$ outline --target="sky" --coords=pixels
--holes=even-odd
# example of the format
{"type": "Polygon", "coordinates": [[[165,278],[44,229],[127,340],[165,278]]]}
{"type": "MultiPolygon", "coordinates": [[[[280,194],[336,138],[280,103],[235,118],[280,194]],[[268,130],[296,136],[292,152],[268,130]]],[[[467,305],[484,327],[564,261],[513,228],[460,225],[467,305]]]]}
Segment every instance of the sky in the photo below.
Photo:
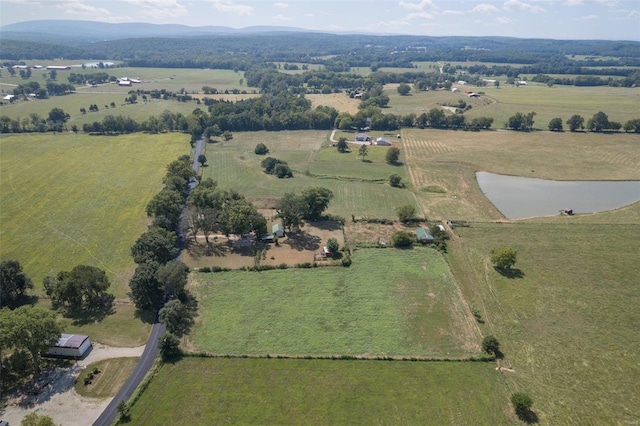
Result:
{"type": "Polygon", "coordinates": [[[116,23],[126,22],[175,23],[193,26],[226,26],[236,28],[255,26],[285,26],[334,32],[355,32],[439,36],[505,36],[525,38],[632,40],[640,41],[640,0],[505,0],[499,1],[449,0],[226,0],[0,0],[0,25],[31,20],[58,19],[89,20],[116,23]]]}

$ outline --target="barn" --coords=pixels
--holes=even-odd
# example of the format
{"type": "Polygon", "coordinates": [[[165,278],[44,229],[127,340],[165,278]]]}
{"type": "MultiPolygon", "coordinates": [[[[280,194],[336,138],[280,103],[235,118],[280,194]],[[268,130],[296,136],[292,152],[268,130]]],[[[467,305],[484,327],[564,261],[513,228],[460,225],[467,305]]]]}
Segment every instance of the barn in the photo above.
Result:
{"type": "Polygon", "coordinates": [[[423,243],[433,243],[434,241],[434,237],[426,229],[422,228],[418,228],[415,232],[418,242],[423,243]]]}
{"type": "Polygon", "coordinates": [[[280,238],[285,236],[284,228],[283,228],[282,224],[277,223],[272,226],[272,234],[276,237],[280,238]]]}
{"type": "Polygon", "coordinates": [[[50,356],[60,357],[79,358],[84,356],[92,346],[90,338],[86,335],[62,334],[57,344],[49,349],[46,354],[50,356]]]}
{"type": "Polygon", "coordinates": [[[380,137],[376,139],[376,145],[383,146],[390,146],[391,144],[391,142],[389,140],[382,137],[380,137]]]}

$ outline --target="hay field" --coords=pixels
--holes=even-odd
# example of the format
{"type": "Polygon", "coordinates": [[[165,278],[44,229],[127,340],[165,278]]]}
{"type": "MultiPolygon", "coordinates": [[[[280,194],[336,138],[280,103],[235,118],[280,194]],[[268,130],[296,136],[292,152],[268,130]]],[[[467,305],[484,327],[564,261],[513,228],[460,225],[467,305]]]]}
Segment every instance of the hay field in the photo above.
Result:
{"type": "Polygon", "coordinates": [[[145,229],[147,222],[145,211],[146,204],[161,188],[166,165],[180,155],[189,153],[188,137],[181,134],[148,135],[138,134],[114,137],[95,137],[71,134],[34,134],[3,137],[0,141],[0,189],[2,197],[0,247],[2,259],[17,259],[38,289],[42,289],[42,279],[47,275],[70,269],[79,264],[93,265],[105,270],[112,284],[112,291],[119,299],[126,295],[128,279],[133,270],[134,264],[129,253],[130,246],[145,229]]]}

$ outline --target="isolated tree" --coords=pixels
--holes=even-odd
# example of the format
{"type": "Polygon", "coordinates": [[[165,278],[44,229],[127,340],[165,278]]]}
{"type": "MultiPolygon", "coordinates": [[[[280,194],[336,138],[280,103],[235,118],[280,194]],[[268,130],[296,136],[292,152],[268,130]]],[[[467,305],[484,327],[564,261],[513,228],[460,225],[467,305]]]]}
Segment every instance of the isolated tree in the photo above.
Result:
{"type": "Polygon", "coordinates": [[[604,130],[609,129],[609,125],[610,125],[607,114],[601,111],[597,112],[592,118],[588,120],[587,125],[587,129],[594,132],[601,132],[604,130]]]}
{"type": "Polygon", "coordinates": [[[255,148],[254,151],[255,154],[260,155],[266,155],[268,152],[269,154],[269,149],[267,147],[264,143],[258,143],[255,148]]]}
{"type": "Polygon", "coordinates": [[[152,261],[160,263],[165,263],[177,257],[179,251],[176,247],[177,236],[174,232],[158,227],[152,227],[137,239],[131,249],[131,253],[136,263],[140,264],[146,262],[152,261]]]}
{"type": "Polygon", "coordinates": [[[557,117],[552,119],[551,119],[548,125],[549,130],[552,131],[562,131],[563,129],[563,123],[561,118],[557,117]]]}
{"type": "Polygon", "coordinates": [[[194,314],[188,306],[184,304],[178,299],[174,299],[167,302],[160,310],[158,314],[159,321],[166,325],[167,331],[179,337],[189,333],[190,329],[194,322],[194,314]]]}
{"type": "Polygon", "coordinates": [[[411,247],[415,242],[415,238],[412,232],[406,231],[397,231],[392,234],[391,240],[394,247],[404,248],[405,247],[411,247]]]}
{"type": "Polygon", "coordinates": [[[204,167],[207,162],[207,158],[206,155],[202,154],[200,154],[197,159],[197,160],[201,167],[204,167]]]}
{"type": "Polygon", "coordinates": [[[220,216],[220,227],[222,232],[227,236],[232,234],[239,235],[254,232],[258,238],[266,234],[266,220],[263,216],[259,214],[255,206],[248,200],[239,194],[234,194],[233,197],[226,200],[220,216]]]}
{"type": "Polygon", "coordinates": [[[364,161],[366,156],[368,155],[368,147],[364,144],[360,146],[359,151],[359,156],[360,156],[362,161],[364,161]]]}
{"type": "Polygon", "coordinates": [[[313,188],[308,188],[302,191],[302,197],[304,198],[306,206],[305,215],[306,219],[316,220],[321,218],[322,215],[327,208],[334,195],[332,191],[323,187],[311,187],[313,188]]]}
{"type": "Polygon", "coordinates": [[[631,132],[640,133],[640,119],[631,119],[633,120],[629,120],[624,124],[623,128],[625,132],[631,132]]]}
{"type": "Polygon", "coordinates": [[[340,137],[336,146],[338,151],[338,152],[343,153],[348,151],[349,150],[347,140],[345,137],[340,137]]]}
{"type": "Polygon", "coordinates": [[[330,253],[335,255],[339,250],[339,244],[336,238],[329,238],[327,241],[327,249],[330,253]]]}
{"type": "Polygon", "coordinates": [[[233,139],[233,137],[232,133],[228,131],[224,131],[222,134],[222,136],[225,141],[229,141],[229,140],[233,139]]]}
{"type": "Polygon", "coordinates": [[[522,420],[527,420],[531,415],[531,408],[533,404],[532,398],[528,395],[522,392],[518,392],[511,395],[511,402],[518,417],[522,420]]]}
{"type": "Polygon", "coordinates": [[[490,335],[483,337],[482,344],[482,350],[491,355],[496,355],[500,350],[500,346],[498,341],[494,336],[490,335]]]}
{"type": "Polygon", "coordinates": [[[64,112],[64,110],[56,107],[49,111],[48,116],[49,121],[53,122],[54,123],[65,123],[70,119],[70,115],[64,112]]]}
{"type": "Polygon", "coordinates": [[[24,305],[13,310],[5,309],[0,310],[0,329],[2,331],[5,347],[7,344],[17,349],[24,349],[29,353],[31,360],[33,371],[36,375],[40,372],[40,355],[57,343],[61,335],[62,329],[58,321],[56,313],[46,309],[24,305]]]}
{"type": "Polygon", "coordinates": [[[415,218],[416,210],[414,206],[412,205],[403,205],[396,208],[396,212],[400,221],[403,222],[407,222],[415,218]]]}
{"type": "Polygon", "coordinates": [[[404,96],[408,95],[411,90],[410,86],[408,84],[404,83],[400,83],[397,88],[397,92],[402,96],[404,96]]]}
{"type": "Polygon", "coordinates": [[[385,156],[385,161],[389,164],[394,165],[398,164],[400,154],[400,150],[396,147],[392,147],[387,150],[387,152],[385,156]]]}
{"type": "Polygon", "coordinates": [[[403,185],[401,181],[401,177],[400,176],[396,174],[392,174],[389,178],[390,185],[393,187],[403,187],[403,185]]]}
{"type": "Polygon", "coordinates": [[[275,208],[277,212],[277,217],[281,218],[284,228],[290,231],[299,229],[302,225],[304,216],[305,216],[307,208],[307,203],[304,197],[291,193],[285,193],[283,197],[276,203],[275,208]]]}
{"type": "Polygon", "coordinates": [[[27,290],[33,289],[34,287],[32,280],[26,276],[20,263],[15,260],[0,261],[0,308],[7,307],[13,309],[17,307],[27,294],[27,290]]]}
{"type": "Polygon", "coordinates": [[[491,250],[491,261],[496,269],[503,270],[507,270],[514,266],[516,262],[516,258],[517,254],[516,250],[510,247],[502,247],[491,250]]]}
{"type": "Polygon", "coordinates": [[[178,337],[170,333],[166,333],[159,338],[158,347],[161,358],[164,362],[168,362],[173,361],[178,359],[182,353],[179,347],[180,341],[178,337]]]}
{"type": "Polygon", "coordinates": [[[578,115],[572,115],[567,121],[567,125],[569,125],[570,132],[574,132],[579,129],[583,129],[584,127],[584,119],[582,116],[578,115]]]}

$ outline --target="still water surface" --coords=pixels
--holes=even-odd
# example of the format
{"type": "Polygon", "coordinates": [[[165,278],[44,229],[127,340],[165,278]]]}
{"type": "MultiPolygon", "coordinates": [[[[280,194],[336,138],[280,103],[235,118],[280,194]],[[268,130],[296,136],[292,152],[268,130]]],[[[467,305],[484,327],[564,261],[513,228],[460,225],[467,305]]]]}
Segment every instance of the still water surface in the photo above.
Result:
{"type": "Polygon", "coordinates": [[[611,210],[640,201],[640,181],[557,181],[502,175],[485,172],[477,172],[476,177],[482,191],[501,213],[510,219],[516,219],[535,216],[557,215],[561,209],[572,209],[575,214],[597,212],[611,210]]]}

